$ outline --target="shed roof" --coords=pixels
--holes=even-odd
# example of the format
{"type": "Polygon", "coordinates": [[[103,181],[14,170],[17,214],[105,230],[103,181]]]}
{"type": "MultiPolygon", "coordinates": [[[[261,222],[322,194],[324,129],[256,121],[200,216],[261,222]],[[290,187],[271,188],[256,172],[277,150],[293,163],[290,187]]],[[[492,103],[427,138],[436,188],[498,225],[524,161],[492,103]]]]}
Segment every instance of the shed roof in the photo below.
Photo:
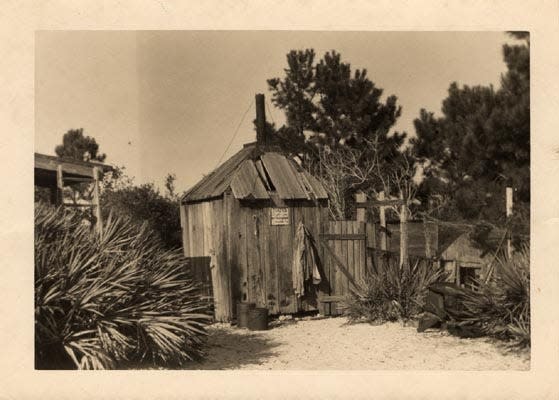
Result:
{"type": "MultiPolygon", "coordinates": [[[[467,236],[470,246],[475,247],[475,242],[468,237],[470,233],[474,229],[474,225],[466,223],[442,221],[432,221],[428,223],[432,228],[436,226],[437,237],[436,250],[435,254],[438,258],[448,249],[462,237],[467,236]]],[[[410,220],[408,223],[408,250],[410,255],[422,256],[425,255],[425,243],[424,222],[421,220],[410,220]]],[[[391,252],[398,252],[400,244],[400,232],[399,221],[388,221],[387,225],[390,236],[389,246],[391,252]]],[[[505,232],[501,229],[494,228],[490,231],[486,239],[486,243],[487,247],[496,250],[501,243],[505,232]]]]}
{"type": "MultiPolygon", "coordinates": [[[[89,162],[37,153],[34,154],[35,185],[40,186],[56,186],[57,178],[57,170],[61,168],[64,177],[87,179],[94,180],[94,167],[99,168],[103,173],[112,171],[113,167],[109,165],[97,162],[89,162]]],[[[69,183],[64,182],[65,186],[69,183]]]]}
{"type": "Polygon", "coordinates": [[[271,198],[270,194],[275,193],[281,200],[319,200],[328,198],[327,193],[319,181],[303,169],[292,159],[281,153],[277,147],[264,147],[253,144],[246,146],[214,170],[186,192],[182,199],[185,203],[196,202],[219,197],[230,188],[235,198],[242,200],[267,200],[271,198]]]}

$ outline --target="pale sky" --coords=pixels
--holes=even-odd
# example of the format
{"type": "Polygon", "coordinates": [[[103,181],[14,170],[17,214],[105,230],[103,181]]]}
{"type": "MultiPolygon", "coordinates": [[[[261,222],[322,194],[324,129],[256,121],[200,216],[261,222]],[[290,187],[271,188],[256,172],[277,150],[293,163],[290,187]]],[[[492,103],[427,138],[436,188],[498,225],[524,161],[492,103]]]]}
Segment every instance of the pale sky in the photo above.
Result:
{"type": "MultiPolygon", "coordinates": [[[[271,107],[271,94],[267,89],[266,79],[283,76],[287,53],[292,49],[315,48],[318,60],[326,51],[335,50],[341,53],[343,61],[351,63],[352,68],[367,69],[369,78],[388,95],[396,95],[404,111],[395,128],[414,136],[413,122],[422,107],[438,113],[451,81],[456,81],[461,85],[499,85],[500,76],[506,69],[502,56],[502,45],[511,40],[502,32],[345,32],[275,31],[41,31],[36,33],[35,136],[35,151],[54,155],[54,148],[68,129],[83,128],[85,134],[94,137],[107,157],[106,163],[125,167],[136,183],[154,182],[161,187],[166,173],[176,173],[178,191],[186,190],[214,168],[224,153],[243,115],[257,93],[264,93],[271,107]]],[[[244,143],[256,140],[252,124],[255,113],[252,105],[224,159],[238,151],[244,143]]],[[[282,110],[273,108],[268,120],[283,121],[282,110]]]]}

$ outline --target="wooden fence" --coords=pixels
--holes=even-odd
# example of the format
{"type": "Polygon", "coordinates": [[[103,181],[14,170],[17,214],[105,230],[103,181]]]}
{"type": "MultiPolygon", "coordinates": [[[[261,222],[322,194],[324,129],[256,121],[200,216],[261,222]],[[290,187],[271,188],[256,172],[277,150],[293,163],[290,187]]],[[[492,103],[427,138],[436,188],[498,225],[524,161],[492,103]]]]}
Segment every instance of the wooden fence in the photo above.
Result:
{"type": "MultiPolygon", "coordinates": [[[[311,290],[304,298],[294,303],[297,307],[285,309],[268,304],[270,314],[287,313],[313,309],[313,302],[322,315],[336,315],[342,312],[341,303],[353,288],[357,287],[369,272],[378,271],[380,267],[395,266],[399,265],[399,253],[394,251],[383,251],[376,248],[378,236],[374,224],[360,221],[330,221],[322,225],[319,231],[317,226],[312,225],[314,240],[320,259],[323,282],[315,289],[311,290]]],[[[188,260],[193,279],[201,284],[202,295],[208,301],[209,305],[213,305],[211,257],[189,257],[188,260]]],[[[270,259],[274,264],[279,263],[291,267],[291,256],[286,250],[281,259],[270,259]]],[[[435,268],[431,259],[414,255],[409,255],[410,263],[427,263],[435,268]]],[[[291,291],[291,272],[286,270],[285,276],[289,278],[284,286],[291,291]]],[[[274,284],[273,276],[266,274],[266,285],[274,284]]],[[[291,248],[292,244],[288,242],[282,242],[283,246],[291,248]]],[[[241,277],[231,277],[237,280],[241,277]]],[[[278,257],[280,253],[272,255],[278,257]]]]}
{"type": "MultiPolygon", "coordinates": [[[[383,251],[375,248],[376,242],[375,228],[373,224],[357,221],[330,221],[328,228],[328,232],[320,235],[320,243],[323,248],[323,262],[325,271],[329,271],[328,281],[330,286],[328,292],[319,293],[320,312],[326,315],[336,315],[341,313],[341,303],[347,295],[351,293],[352,289],[359,286],[367,273],[378,271],[381,267],[398,266],[400,256],[398,252],[392,251],[383,251]]],[[[408,259],[411,265],[418,263],[435,268],[431,259],[425,256],[409,255],[408,259]]]]}
{"type": "MultiPolygon", "coordinates": [[[[387,267],[393,265],[399,265],[399,261],[400,257],[398,252],[390,251],[383,251],[375,248],[367,247],[367,256],[368,266],[370,271],[378,271],[380,267],[387,267]]],[[[438,267],[438,261],[436,264],[432,259],[425,257],[410,255],[408,258],[410,265],[414,265],[415,263],[426,264],[434,268],[438,267]]]]}
{"type": "Polygon", "coordinates": [[[340,309],[337,305],[345,296],[349,295],[351,291],[367,273],[366,246],[367,231],[365,222],[355,221],[330,221],[327,232],[320,235],[320,243],[323,249],[323,258],[324,270],[329,272],[327,290],[318,294],[319,310],[323,315],[333,315],[338,314],[340,309]]]}

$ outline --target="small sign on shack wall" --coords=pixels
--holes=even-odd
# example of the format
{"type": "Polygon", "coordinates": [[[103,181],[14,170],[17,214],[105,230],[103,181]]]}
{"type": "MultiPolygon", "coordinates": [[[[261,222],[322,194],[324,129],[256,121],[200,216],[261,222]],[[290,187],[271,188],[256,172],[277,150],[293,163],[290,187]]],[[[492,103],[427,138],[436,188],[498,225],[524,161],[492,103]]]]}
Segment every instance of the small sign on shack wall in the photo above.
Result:
{"type": "Polygon", "coordinates": [[[272,208],[271,211],[271,225],[273,226],[284,225],[288,225],[290,224],[289,217],[289,208],[272,208]]]}

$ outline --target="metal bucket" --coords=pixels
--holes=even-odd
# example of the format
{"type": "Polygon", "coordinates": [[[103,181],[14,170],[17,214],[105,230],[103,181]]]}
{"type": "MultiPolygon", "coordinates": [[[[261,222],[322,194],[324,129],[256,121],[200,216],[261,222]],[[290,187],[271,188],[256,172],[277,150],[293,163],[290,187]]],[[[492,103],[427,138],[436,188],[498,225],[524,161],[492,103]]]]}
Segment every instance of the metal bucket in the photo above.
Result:
{"type": "Polygon", "coordinates": [[[248,318],[249,310],[254,309],[256,305],[254,303],[250,303],[238,302],[237,305],[237,327],[242,328],[246,328],[248,327],[248,323],[249,317],[248,318]]]}
{"type": "Polygon", "coordinates": [[[268,330],[268,308],[254,308],[249,310],[248,315],[248,326],[249,330],[257,331],[260,330],[268,330]]]}

